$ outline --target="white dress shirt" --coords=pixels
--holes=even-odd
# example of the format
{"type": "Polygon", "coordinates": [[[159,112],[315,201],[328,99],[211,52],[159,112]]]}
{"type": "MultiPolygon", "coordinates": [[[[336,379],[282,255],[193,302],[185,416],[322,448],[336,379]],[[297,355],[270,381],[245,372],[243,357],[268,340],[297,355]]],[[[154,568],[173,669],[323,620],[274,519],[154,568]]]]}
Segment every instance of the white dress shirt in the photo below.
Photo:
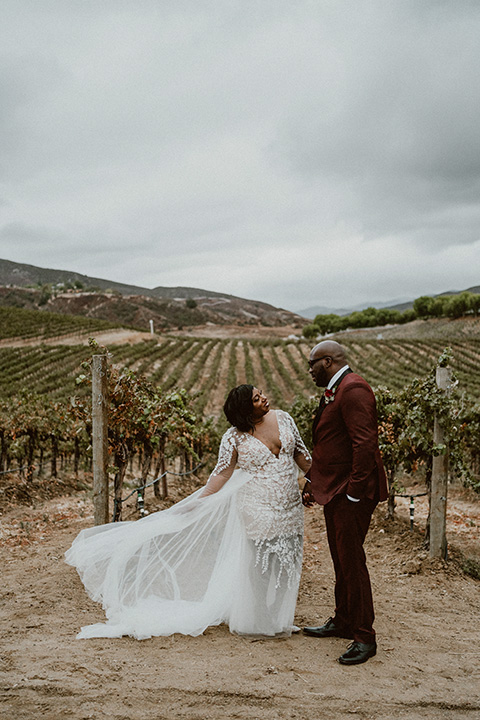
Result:
{"type": "Polygon", "coordinates": [[[348,364],[346,364],[332,376],[327,385],[327,389],[331,389],[335,384],[343,373],[349,368],[348,364]]]}

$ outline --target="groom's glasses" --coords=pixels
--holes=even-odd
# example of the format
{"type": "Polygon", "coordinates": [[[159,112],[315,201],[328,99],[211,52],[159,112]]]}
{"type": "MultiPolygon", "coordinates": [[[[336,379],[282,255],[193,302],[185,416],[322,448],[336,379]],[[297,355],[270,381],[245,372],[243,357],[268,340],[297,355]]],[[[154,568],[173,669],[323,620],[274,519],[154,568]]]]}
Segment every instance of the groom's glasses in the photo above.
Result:
{"type": "Polygon", "coordinates": [[[331,356],[321,356],[321,357],[310,360],[308,362],[309,367],[312,368],[317,362],[331,356]]]}

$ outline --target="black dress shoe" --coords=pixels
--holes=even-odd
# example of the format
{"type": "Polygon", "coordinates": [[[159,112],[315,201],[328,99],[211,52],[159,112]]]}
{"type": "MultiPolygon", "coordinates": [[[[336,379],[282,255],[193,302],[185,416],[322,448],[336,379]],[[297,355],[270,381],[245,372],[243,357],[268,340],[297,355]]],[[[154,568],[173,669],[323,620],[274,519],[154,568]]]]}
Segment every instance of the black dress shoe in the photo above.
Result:
{"type": "Polygon", "coordinates": [[[327,622],[324,625],[316,627],[304,627],[303,630],[304,634],[311,636],[320,638],[327,637],[339,637],[349,639],[353,639],[353,635],[347,631],[338,628],[334,623],[332,618],[329,618],[327,622]]]}
{"type": "Polygon", "coordinates": [[[377,647],[376,643],[370,644],[358,642],[353,642],[342,656],[338,658],[338,662],[345,665],[351,665],[360,664],[365,662],[376,654],[377,647]]]}

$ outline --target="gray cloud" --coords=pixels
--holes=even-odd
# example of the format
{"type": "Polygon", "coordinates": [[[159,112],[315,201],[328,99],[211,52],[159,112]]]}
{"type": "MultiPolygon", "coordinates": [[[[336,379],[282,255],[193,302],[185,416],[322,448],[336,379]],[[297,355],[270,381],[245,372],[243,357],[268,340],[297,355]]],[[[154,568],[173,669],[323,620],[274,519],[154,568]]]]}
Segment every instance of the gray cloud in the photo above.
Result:
{"type": "Polygon", "coordinates": [[[479,239],[480,137],[476,126],[480,108],[480,77],[477,73],[480,8],[471,5],[468,15],[463,6],[455,16],[450,5],[447,13],[417,13],[413,4],[369,4],[370,14],[363,14],[364,4],[357,5],[358,16],[353,18],[348,47],[343,47],[339,38],[329,39],[341,69],[333,61],[316,91],[312,82],[309,105],[302,119],[290,118],[284,132],[291,166],[303,177],[328,177],[339,193],[355,184],[354,200],[348,208],[367,237],[377,237],[383,233],[409,234],[411,241],[445,245],[475,241],[479,239]]]}
{"type": "Polygon", "coordinates": [[[0,67],[0,235],[3,257],[146,285],[190,285],[255,297],[291,308],[321,304],[343,305],[478,284],[480,208],[480,137],[477,127],[480,105],[479,55],[480,7],[475,2],[396,2],[340,0],[287,2],[283,0],[236,3],[129,0],[96,2],[6,0],[3,4],[0,67]]]}

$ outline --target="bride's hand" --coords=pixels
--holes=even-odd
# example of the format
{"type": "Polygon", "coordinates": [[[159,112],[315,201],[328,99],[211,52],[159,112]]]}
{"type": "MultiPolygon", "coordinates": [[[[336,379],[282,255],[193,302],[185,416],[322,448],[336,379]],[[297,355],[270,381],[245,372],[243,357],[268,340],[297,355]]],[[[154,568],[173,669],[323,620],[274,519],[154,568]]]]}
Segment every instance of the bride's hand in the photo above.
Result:
{"type": "Polygon", "coordinates": [[[310,483],[306,482],[302,492],[302,502],[305,507],[311,507],[315,504],[315,500],[313,495],[310,489],[310,483]]]}

